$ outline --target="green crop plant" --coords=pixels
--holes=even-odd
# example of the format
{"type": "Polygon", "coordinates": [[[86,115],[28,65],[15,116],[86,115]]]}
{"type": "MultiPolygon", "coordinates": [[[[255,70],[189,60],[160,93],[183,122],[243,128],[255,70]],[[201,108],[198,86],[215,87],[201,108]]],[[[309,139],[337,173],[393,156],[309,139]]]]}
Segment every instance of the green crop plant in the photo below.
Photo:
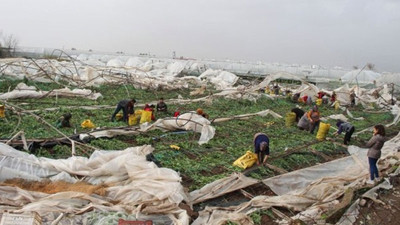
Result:
{"type": "MultiPolygon", "coordinates": [[[[312,134],[299,130],[295,125],[286,128],[284,118],[274,118],[270,115],[265,117],[256,116],[241,120],[237,119],[224,122],[211,124],[216,130],[215,136],[207,144],[199,145],[198,140],[201,134],[193,132],[179,133],[165,132],[158,130],[133,135],[108,138],[94,139],[87,144],[97,149],[112,150],[120,150],[128,147],[149,144],[155,148],[153,153],[163,166],[177,171],[184,177],[190,177],[193,181],[186,187],[192,190],[199,188],[215,180],[243,170],[232,165],[234,161],[248,151],[253,151],[253,137],[255,133],[264,132],[270,137],[270,153],[271,159],[268,163],[290,171],[323,162],[323,158],[310,154],[294,154],[276,159],[272,158],[286,151],[304,146],[303,151],[316,150],[334,158],[344,156],[345,150],[341,145],[326,141],[313,143],[316,138],[316,132],[312,134]],[[180,146],[180,150],[171,149],[170,145],[180,146]]],[[[184,89],[173,91],[160,90],[154,91],[136,89],[131,85],[102,85],[98,87],[87,87],[93,91],[101,93],[104,97],[96,101],[83,98],[58,98],[48,97],[40,99],[23,99],[9,100],[8,102],[28,110],[40,110],[34,113],[53,125],[64,113],[72,112],[71,128],[63,128],[59,130],[69,136],[78,133],[91,131],[88,129],[82,129],[80,125],[83,120],[90,119],[97,127],[104,128],[123,127],[127,125],[123,122],[111,122],[110,118],[119,100],[131,97],[135,98],[141,104],[158,101],[159,97],[163,97],[168,103],[168,99],[176,99],[180,95],[186,98],[194,98],[203,97],[218,91],[207,88],[207,92],[199,96],[189,96],[190,89],[184,89]],[[108,109],[89,110],[72,108],[73,106],[108,105],[108,109]],[[55,111],[47,111],[43,109],[55,107],[55,111]]],[[[283,116],[297,105],[286,99],[278,99],[272,100],[266,97],[260,97],[256,102],[240,99],[229,99],[221,97],[213,97],[211,104],[204,102],[196,102],[181,104],[168,104],[169,113],[156,113],[157,118],[171,116],[176,109],[180,109],[181,113],[193,111],[200,107],[210,116],[210,121],[216,118],[227,117],[270,109],[283,116]]],[[[7,140],[20,130],[24,130],[27,138],[61,138],[60,134],[41,123],[30,114],[20,114],[21,118],[11,110],[6,109],[7,123],[0,118],[0,139],[7,140]]],[[[378,123],[385,124],[392,122],[393,116],[389,113],[369,114],[361,106],[350,110],[355,117],[364,117],[364,120],[350,120],[356,127],[356,132],[372,126],[378,123]]],[[[67,145],[62,145],[49,148],[40,148],[33,154],[54,158],[65,158],[71,156],[71,147],[67,145]]],[[[274,171],[265,167],[261,167],[248,175],[258,179],[263,179],[276,175],[274,171]]],[[[372,136],[372,132],[368,131],[352,138],[351,144],[362,146],[372,136]]],[[[57,88],[64,88],[60,84],[47,84],[28,81],[28,85],[34,86],[47,91],[57,88]]],[[[0,92],[4,93],[13,88],[20,82],[2,79],[0,83],[0,92]]],[[[320,108],[322,116],[326,116],[343,113],[323,104],[320,108]]],[[[335,139],[338,143],[343,143],[343,135],[334,137],[335,130],[331,128],[327,137],[335,139]]],[[[400,130],[400,124],[387,128],[387,134],[393,134],[400,130]]],[[[336,120],[327,120],[335,128],[336,120]]],[[[304,110],[308,110],[311,106],[301,105],[304,110]]],[[[89,153],[94,150],[84,149],[89,153]]]]}

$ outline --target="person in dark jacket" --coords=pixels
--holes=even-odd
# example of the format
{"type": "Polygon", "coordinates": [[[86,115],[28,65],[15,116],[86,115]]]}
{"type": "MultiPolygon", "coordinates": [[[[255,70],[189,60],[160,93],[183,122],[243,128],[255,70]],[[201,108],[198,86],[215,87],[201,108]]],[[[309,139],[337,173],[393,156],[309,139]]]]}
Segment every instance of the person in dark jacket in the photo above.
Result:
{"type": "Polygon", "coordinates": [[[134,113],[134,105],[136,102],[136,100],[135,99],[131,99],[129,100],[122,100],[118,103],[116,108],[113,114],[112,113],[111,121],[114,122],[116,114],[120,111],[122,110],[123,112],[123,121],[127,122],[128,120],[129,115],[134,113]]]}
{"type": "Polygon", "coordinates": [[[350,102],[351,102],[350,106],[353,107],[355,106],[355,101],[356,95],[354,91],[351,92],[349,98],[350,96],[350,102]]]}
{"type": "Polygon", "coordinates": [[[70,120],[72,116],[71,113],[67,113],[60,117],[60,118],[57,122],[56,127],[59,128],[71,127],[70,120]]]}
{"type": "Polygon", "coordinates": [[[375,125],[373,129],[373,137],[370,139],[366,145],[369,149],[367,154],[370,168],[370,177],[369,181],[366,182],[369,184],[374,184],[375,178],[378,183],[380,180],[379,176],[379,172],[376,164],[378,160],[381,156],[381,150],[384,144],[385,140],[385,129],[383,125],[375,125]]]}
{"type": "Polygon", "coordinates": [[[295,93],[292,97],[292,102],[297,103],[298,102],[300,97],[300,93],[295,93]]]}
{"type": "Polygon", "coordinates": [[[294,108],[290,111],[296,114],[296,122],[299,122],[300,119],[304,114],[305,113],[302,109],[298,108],[294,108]]]}
{"type": "Polygon", "coordinates": [[[156,107],[158,112],[167,112],[167,106],[165,102],[164,103],[164,98],[160,98],[159,102],[158,102],[156,107]]]}
{"type": "Polygon", "coordinates": [[[255,154],[257,154],[258,162],[257,160],[257,165],[259,165],[261,164],[265,165],[269,155],[269,139],[267,135],[263,133],[256,133],[253,138],[254,150],[255,154]]]}
{"type": "Polygon", "coordinates": [[[338,130],[335,134],[335,135],[339,135],[343,132],[345,132],[344,143],[346,145],[348,145],[350,141],[351,137],[355,130],[354,126],[351,124],[347,122],[341,121],[343,120],[338,120],[336,124],[338,128],[338,130]]]}

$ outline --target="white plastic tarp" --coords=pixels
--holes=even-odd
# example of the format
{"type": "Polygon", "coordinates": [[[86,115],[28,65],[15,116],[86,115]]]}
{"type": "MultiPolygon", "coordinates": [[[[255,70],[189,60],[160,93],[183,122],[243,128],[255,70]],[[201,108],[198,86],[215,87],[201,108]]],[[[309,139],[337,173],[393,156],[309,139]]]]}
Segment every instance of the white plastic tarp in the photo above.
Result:
{"type": "Polygon", "coordinates": [[[201,134],[200,138],[198,142],[200,144],[206,143],[214,137],[215,133],[215,128],[210,125],[210,121],[203,117],[193,112],[188,113],[184,113],[178,117],[159,119],[154,123],[148,126],[147,127],[144,123],[140,130],[143,132],[150,130],[155,129],[170,130],[168,131],[180,129],[185,130],[190,130],[201,134]]]}
{"type": "Polygon", "coordinates": [[[214,84],[217,89],[219,90],[223,90],[231,87],[237,82],[238,78],[235,74],[225,71],[208,69],[199,76],[200,79],[205,79],[209,81],[210,83],[214,84]]]}
{"type": "MultiPolygon", "coordinates": [[[[363,149],[355,146],[350,146],[349,149],[350,156],[319,165],[295,171],[285,174],[267,179],[262,181],[280,196],[257,196],[248,202],[235,206],[223,208],[221,207],[206,207],[206,209],[200,212],[199,216],[193,224],[195,225],[204,224],[217,225],[224,224],[227,220],[236,221],[244,221],[244,224],[252,224],[247,215],[259,209],[267,209],[273,206],[285,207],[297,211],[302,211],[291,218],[294,219],[300,219],[306,222],[313,222],[316,218],[320,218],[321,214],[340,202],[337,200],[342,196],[347,189],[361,187],[368,176],[367,149],[363,149]]],[[[382,149],[382,156],[379,163],[378,169],[382,170],[386,169],[398,163],[398,159],[400,146],[400,132],[397,136],[386,142],[382,149]]],[[[290,221],[282,221],[284,225],[290,221]]]]}
{"type": "Polygon", "coordinates": [[[357,83],[371,83],[375,81],[381,77],[381,74],[378,73],[370,70],[364,70],[359,69],[355,70],[348,72],[341,77],[341,80],[344,82],[357,83]]]}
{"type": "Polygon", "coordinates": [[[128,148],[122,151],[95,151],[89,158],[81,157],[72,157],[68,159],[57,159],[40,158],[18,151],[7,145],[0,143],[0,171],[11,171],[9,178],[18,178],[38,180],[55,177],[65,180],[66,173],[70,182],[77,175],[83,177],[82,180],[94,184],[103,184],[108,185],[105,196],[95,196],[78,192],[62,192],[51,194],[29,191],[10,186],[0,186],[0,201],[5,205],[2,210],[6,209],[8,204],[10,210],[14,210],[18,212],[33,211],[40,213],[55,212],[82,213],[94,208],[109,211],[124,211],[132,213],[161,214],[167,215],[178,224],[185,225],[189,223],[189,219],[185,211],[179,209],[178,204],[184,200],[188,203],[188,198],[182,187],[180,175],[171,169],[157,167],[154,163],[146,161],[145,155],[154,151],[151,146],[144,146],[128,148]]]}
{"type": "Polygon", "coordinates": [[[37,91],[35,86],[28,86],[24,83],[19,83],[13,91],[5,93],[0,95],[0,99],[5,100],[9,99],[30,98],[39,98],[47,96],[53,97],[57,96],[58,97],[80,97],[87,98],[93,100],[95,100],[102,96],[101,93],[94,93],[90,90],[86,89],[75,89],[71,90],[68,88],[59,89],[55,89],[51,91],[37,91]]]}

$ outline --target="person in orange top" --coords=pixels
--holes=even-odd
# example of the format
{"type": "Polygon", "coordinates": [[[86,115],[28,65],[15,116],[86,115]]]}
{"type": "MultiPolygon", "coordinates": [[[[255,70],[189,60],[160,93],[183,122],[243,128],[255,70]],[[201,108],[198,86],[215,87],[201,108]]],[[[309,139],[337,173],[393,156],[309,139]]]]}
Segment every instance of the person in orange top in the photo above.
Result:
{"type": "Polygon", "coordinates": [[[318,108],[315,104],[311,110],[307,112],[307,117],[310,122],[310,132],[312,135],[316,127],[319,127],[320,119],[320,111],[319,113],[318,108]]]}
{"type": "Polygon", "coordinates": [[[207,114],[200,108],[199,107],[196,111],[197,114],[202,116],[207,119],[209,118],[208,114],[207,114]]]}

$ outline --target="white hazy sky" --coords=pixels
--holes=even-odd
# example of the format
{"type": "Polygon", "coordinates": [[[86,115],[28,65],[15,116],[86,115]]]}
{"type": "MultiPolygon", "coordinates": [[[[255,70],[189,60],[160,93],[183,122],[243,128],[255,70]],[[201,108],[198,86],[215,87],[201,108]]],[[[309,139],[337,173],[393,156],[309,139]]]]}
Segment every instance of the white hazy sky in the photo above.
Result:
{"type": "Polygon", "coordinates": [[[89,49],[114,52],[119,51],[137,54],[143,52],[164,56],[171,56],[174,50],[180,56],[196,58],[237,59],[256,61],[313,64],[331,66],[337,65],[349,68],[354,65],[363,66],[369,62],[375,64],[378,71],[400,71],[400,0],[195,0],[34,0],[0,0],[0,30],[7,34],[14,34],[19,40],[20,46],[41,47],[89,49]]]}

